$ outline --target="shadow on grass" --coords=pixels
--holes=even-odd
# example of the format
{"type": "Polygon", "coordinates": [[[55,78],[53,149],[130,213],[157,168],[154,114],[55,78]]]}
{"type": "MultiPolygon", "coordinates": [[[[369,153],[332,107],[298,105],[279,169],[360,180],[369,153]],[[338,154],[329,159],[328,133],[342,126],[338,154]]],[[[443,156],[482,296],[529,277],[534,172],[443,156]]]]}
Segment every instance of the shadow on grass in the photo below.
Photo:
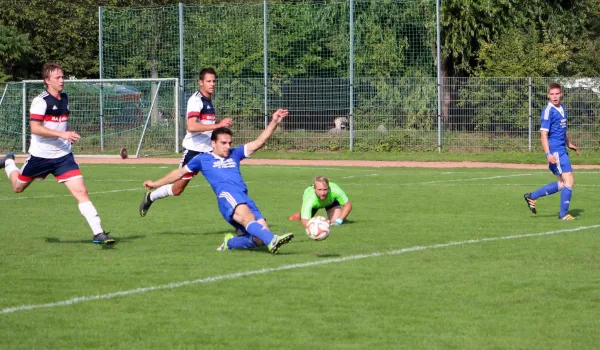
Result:
{"type": "Polygon", "coordinates": [[[223,235],[228,233],[232,233],[235,231],[232,229],[230,230],[225,230],[209,232],[204,232],[198,231],[194,232],[172,231],[155,232],[152,234],[161,235],[180,235],[184,236],[201,235],[223,235]]]}
{"type": "Polygon", "coordinates": [[[582,209],[571,209],[573,210],[569,210],[569,212],[572,216],[577,217],[578,217],[586,210],[582,209]]]}
{"type": "MultiPolygon", "coordinates": [[[[576,218],[579,218],[581,215],[585,210],[586,209],[581,209],[577,208],[579,209],[573,209],[569,210],[569,214],[576,218]]],[[[556,214],[548,215],[535,215],[535,217],[544,218],[546,218],[553,217],[558,219],[559,213],[557,212],[556,214]]]]}
{"type": "MultiPolygon", "coordinates": [[[[78,240],[62,240],[56,237],[46,237],[45,241],[47,243],[70,244],[92,244],[92,239],[78,240]]],[[[137,236],[121,237],[114,237],[116,244],[131,241],[142,238],[145,238],[145,235],[135,235],[137,236]]],[[[112,245],[101,245],[104,247],[109,247],[112,245]]]]}
{"type": "Polygon", "coordinates": [[[336,258],[341,256],[340,254],[336,254],[330,253],[332,254],[314,254],[316,257],[321,258],[336,258]]]}

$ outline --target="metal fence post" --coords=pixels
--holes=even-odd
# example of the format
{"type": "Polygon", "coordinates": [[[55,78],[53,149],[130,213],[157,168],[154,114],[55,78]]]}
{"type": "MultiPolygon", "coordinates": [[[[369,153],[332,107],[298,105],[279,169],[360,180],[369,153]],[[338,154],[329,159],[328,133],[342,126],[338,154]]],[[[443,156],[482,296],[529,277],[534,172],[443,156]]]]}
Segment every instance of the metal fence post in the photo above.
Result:
{"type": "Polygon", "coordinates": [[[350,134],[349,146],[351,153],[354,149],[354,0],[350,0],[349,27],[349,49],[350,53],[349,58],[349,124],[350,134]]]}
{"type": "MultiPolygon", "coordinates": [[[[184,13],[183,4],[179,2],[179,56],[180,73],[179,82],[179,97],[178,106],[176,118],[181,119],[182,123],[182,134],[180,135],[185,135],[185,127],[186,129],[185,116],[184,102],[185,94],[185,83],[184,60],[184,13]]],[[[177,135],[177,141],[176,152],[179,153],[179,138],[177,135]]]]}
{"type": "Polygon", "coordinates": [[[528,133],[528,141],[529,143],[528,148],[531,153],[532,149],[532,77],[529,77],[528,80],[528,109],[529,120],[528,133]]]}
{"type": "Polygon", "coordinates": [[[263,47],[264,55],[263,53],[264,87],[264,117],[265,129],[267,126],[269,121],[268,112],[268,42],[267,19],[267,0],[263,0],[263,47]]]}
{"type": "Polygon", "coordinates": [[[442,100],[443,94],[442,87],[441,64],[441,37],[440,14],[440,0],[436,0],[436,16],[437,38],[437,72],[438,108],[437,115],[438,113],[438,152],[442,152],[442,100]]]}
{"type": "Polygon", "coordinates": [[[102,7],[99,7],[98,10],[99,34],[99,76],[100,80],[99,105],[99,114],[101,150],[103,153],[104,149],[104,125],[103,118],[104,120],[103,109],[103,87],[102,80],[104,76],[103,73],[103,34],[102,11],[102,7]]]}
{"type": "Polygon", "coordinates": [[[180,106],[179,101],[180,103],[180,95],[179,97],[180,86],[179,79],[176,79],[174,89],[174,97],[175,107],[174,105],[175,119],[175,153],[179,153],[179,144],[180,146],[179,137],[179,123],[180,115],[179,117],[180,106]]]}

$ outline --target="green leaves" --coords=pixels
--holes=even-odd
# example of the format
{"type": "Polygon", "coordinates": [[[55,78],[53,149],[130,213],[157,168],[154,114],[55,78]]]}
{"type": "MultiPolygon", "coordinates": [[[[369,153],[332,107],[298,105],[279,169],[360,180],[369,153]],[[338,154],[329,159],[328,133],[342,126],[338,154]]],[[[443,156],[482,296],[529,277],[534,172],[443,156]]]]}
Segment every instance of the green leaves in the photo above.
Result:
{"type": "Polygon", "coordinates": [[[524,1],[498,0],[450,0],[442,2],[442,13],[443,55],[449,59],[449,63],[455,74],[459,75],[494,76],[509,76],[596,75],[600,73],[597,63],[600,29],[600,3],[596,0],[585,0],[568,3],[537,0],[524,1]]]}
{"type": "Polygon", "coordinates": [[[3,70],[0,70],[0,82],[12,80],[22,74],[22,70],[28,60],[28,55],[32,53],[33,50],[31,42],[28,34],[21,33],[17,28],[6,26],[0,22],[0,66],[3,70]]]}

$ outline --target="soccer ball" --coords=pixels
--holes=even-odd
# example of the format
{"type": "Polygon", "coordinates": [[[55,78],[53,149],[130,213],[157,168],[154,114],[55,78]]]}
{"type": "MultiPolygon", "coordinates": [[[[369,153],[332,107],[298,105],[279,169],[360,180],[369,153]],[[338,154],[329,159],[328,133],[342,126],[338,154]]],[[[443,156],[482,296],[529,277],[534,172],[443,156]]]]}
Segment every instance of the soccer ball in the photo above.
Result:
{"type": "Polygon", "coordinates": [[[319,216],[315,216],[308,221],[306,228],[306,232],[309,238],[316,240],[322,240],[326,239],[329,235],[330,231],[330,226],[329,222],[326,218],[319,216]]]}

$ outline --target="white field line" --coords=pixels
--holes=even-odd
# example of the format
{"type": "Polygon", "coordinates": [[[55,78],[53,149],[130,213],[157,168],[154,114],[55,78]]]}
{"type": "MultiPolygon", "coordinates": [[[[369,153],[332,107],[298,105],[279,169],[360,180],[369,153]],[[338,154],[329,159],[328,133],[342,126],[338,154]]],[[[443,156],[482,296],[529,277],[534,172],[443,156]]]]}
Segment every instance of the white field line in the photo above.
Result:
{"type": "Polygon", "coordinates": [[[77,297],[53,303],[24,305],[2,309],[0,314],[8,314],[23,311],[63,306],[67,306],[79,303],[98,300],[103,300],[149,292],[163,290],[168,290],[196,284],[204,284],[226,280],[236,279],[242,277],[265,274],[275,272],[316,266],[358,260],[375,257],[399,255],[411,252],[465,245],[535,237],[539,237],[591,229],[600,228],[600,225],[584,226],[575,228],[551,231],[539,233],[494,237],[453,242],[437,244],[426,246],[417,246],[384,252],[378,252],[367,254],[354,255],[341,258],[335,258],[296,264],[285,265],[279,267],[248,271],[222,275],[193,280],[178,282],[155,286],[145,287],[111,293],[81,297],[77,297]]]}
{"type": "MultiPolygon", "coordinates": [[[[460,179],[444,180],[420,182],[410,183],[384,184],[368,183],[370,184],[350,183],[344,183],[343,186],[352,186],[356,185],[363,186],[388,186],[392,187],[401,186],[430,185],[436,185],[442,183],[459,182],[466,181],[489,180],[525,176],[530,176],[534,174],[526,173],[528,174],[518,174],[487,177],[460,179]]],[[[72,194],[65,194],[63,195],[31,196],[25,197],[20,196],[14,197],[0,197],[0,201],[22,200],[29,199],[44,199],[62,197],[70,197],[72,194]]],[[[123,192],[140,191],[144,190],[141,186],[135,188],[104,191],[90,192],[89,195],[107,194],[123,192]]],[[[282,183],[288,184],[292,182],[300,182],[305,183],[305,180],[293,181],[285,180],[287,181],[264,181],[260,183],[267,183],[271,184],[282,183]]],[[[210,186],[206,183],[202,184],[188,186],[191,187],[205,187],[210,186]]],[[[250,184],[255,182],[246,182],[250,184]]],[[[144,181],[140,181],[141,184],[144,181]]]]}
{"type": "MultiPolygon", "coordinates": [[[[541,187],[541,183],[530,183],[532,184],[521,183],[517,184],[513,183],[494,183],[490,184],[482,183],[469,183],[468,186],[485,186],[492,187],[497,186],[495,187],[501,186],[524,187],[530,187],[530,189],[533,189],[541,187]]],[[[463,186],[462,184],[435,184],[436,187],[458,187],[463,186]]],[[[583,187],[600,187],[600,184],[576,184],[575,186],[576,188],[583,187]]],[[[392,186],[392,184],[389,185],[392,186]]]]}
{"type": "Polygon", "coordinates": [[[360,177],[370,177],[379,176],[379,174],[375,173],[371,174],[361,175],[351,176],[347,176],[339,177],[342,179],[350,179],[360,177]]]}
{"type": "Polygon", "coordinates": [[[436,186],[443,183],[462,182],[468,181],[489,180],[517,177],[528,176],[533,176],[534,174],[529,173],[520,174],[506,175],[487,177],[469,178],[463,179],[441,180],[407,183],[388,183],[384,184],[370,183],[365,184],[359,183],[342,183],[343,186],[353,186],[355,185],[368,187],[369,186],[384,186],[393,187],[406,186],[427,185],[431,185],[436,186]]]}

